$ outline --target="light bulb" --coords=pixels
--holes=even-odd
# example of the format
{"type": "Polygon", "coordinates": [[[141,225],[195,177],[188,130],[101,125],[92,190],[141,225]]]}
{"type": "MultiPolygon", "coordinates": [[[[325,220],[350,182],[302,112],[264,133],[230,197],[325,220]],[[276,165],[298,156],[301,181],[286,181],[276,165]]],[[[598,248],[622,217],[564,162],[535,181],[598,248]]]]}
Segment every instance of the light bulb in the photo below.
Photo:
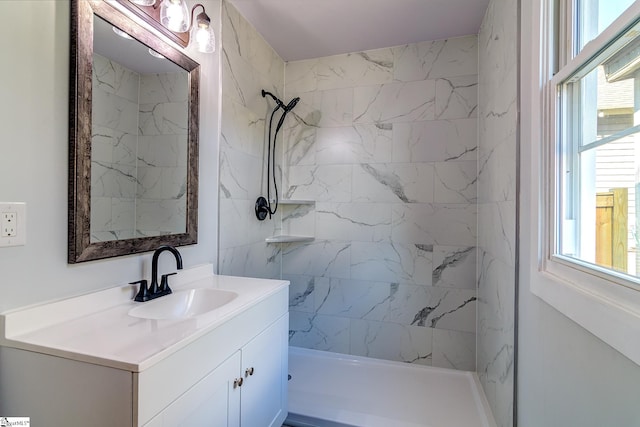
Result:
{"type": "Polygon", "coordinates": [[[212,27],[210,25],[210,18],[203,12],[197,16],[196,23],[198,24],[193,27],[190,37],[196,43],[198,51],[205,53],[211,53],[215,51],[215,34],[212,27]]]}
{"type": "Polygon", "coordinates": [[[180,33],[188,31],[190,22],[189,12],[185,0],[162,0],[160,13],[162,25],[172,31],[180,33]]]}

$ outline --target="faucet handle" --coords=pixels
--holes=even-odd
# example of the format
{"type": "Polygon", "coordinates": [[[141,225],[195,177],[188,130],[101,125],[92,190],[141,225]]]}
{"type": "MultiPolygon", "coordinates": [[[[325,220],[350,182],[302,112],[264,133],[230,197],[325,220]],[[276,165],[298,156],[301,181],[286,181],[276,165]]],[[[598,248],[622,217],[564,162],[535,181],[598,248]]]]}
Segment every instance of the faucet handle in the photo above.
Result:
{"type": "Polygon", "coordinates": [[[168,281],[168,276],[176,275],[178,273],[176,272],[173,273],[165,274],[161,276],[161,282],[159,288],[159,292],[164,292],[168,294],[172,292],[172,291],[169,286],[168,281]]]}
{"type": "Polygon", "coordinates": [[[135,301],[139,302],[143,302],[148,300],[149,298],[149,291],[147,285],[147,279],[137,281],[128,283],[133,285],[140,284],[139,290],[137,294],[134,299],[135,301]]]}

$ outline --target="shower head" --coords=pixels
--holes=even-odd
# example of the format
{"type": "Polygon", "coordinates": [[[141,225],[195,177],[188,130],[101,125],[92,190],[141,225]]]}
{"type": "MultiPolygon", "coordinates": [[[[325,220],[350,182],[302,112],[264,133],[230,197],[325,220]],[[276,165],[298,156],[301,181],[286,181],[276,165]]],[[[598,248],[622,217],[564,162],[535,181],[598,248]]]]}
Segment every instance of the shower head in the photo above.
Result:
{"type": "Polygon", "coordinates": [[[270,92],[264,90],[263,89],[261,93],[263,97],[270,96],[276,103],[278,107],[278,108],[282,108],[285,112],[287,112],[293,109],[300,99],[301,98],[297,97],[291,100],[288,105],[284,105],[284,103],[278,98],[270,92]]]}
{"type": "Polygon", "coordinates": [[[299,96],[291,100],[288,105],[284,108],[287,112],[293,109],[300,100],[299,96]]]}

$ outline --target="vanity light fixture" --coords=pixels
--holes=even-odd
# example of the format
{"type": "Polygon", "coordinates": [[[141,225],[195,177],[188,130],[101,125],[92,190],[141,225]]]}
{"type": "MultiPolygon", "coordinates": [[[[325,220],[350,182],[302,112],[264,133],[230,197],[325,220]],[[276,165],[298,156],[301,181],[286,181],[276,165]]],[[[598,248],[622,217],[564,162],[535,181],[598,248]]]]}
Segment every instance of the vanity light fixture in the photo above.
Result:
{"type": "Polygon", "coordinates": [[[192,7],[190,13],[186,0],[116,0],[126,6],[144,19],[151,19],[156,28],[163,30],[173,40],[186,47],[194,43],[198,51],[204,53],[211,53],[215,51],[215,34],[209,17],[206,13],[204,6],[199,3],[192,7]],[[194,17],[195,11],[199,6],[203,11],[194,17]]]}
{"type": "Polygon", "coordinates": [[[211,25],[211,20],[205,12],[205,7],[201,4],[196,4],[192,9],[192,18],[195,10],[199,5],[203,11],[196,16],[195,22],[192,21],[191,40],[197,44],[198,51],[205,53],[213,53],[215,50],[215,34],[211,25]]]}

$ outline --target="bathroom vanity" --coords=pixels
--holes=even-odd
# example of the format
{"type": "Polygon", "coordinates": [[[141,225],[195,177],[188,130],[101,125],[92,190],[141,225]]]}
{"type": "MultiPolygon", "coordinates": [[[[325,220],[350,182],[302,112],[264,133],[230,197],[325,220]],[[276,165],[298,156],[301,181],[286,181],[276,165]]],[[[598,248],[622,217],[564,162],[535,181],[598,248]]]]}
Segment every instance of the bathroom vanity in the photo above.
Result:
{"type": "Polygon", "coordinates": [[[108,426],[206,426],[280,427],[287,415],[288,282],[213,275],[211,264],[181,271],[172,282],[173,294],[150,302],[138,303],[131,301],[136,290],[131,286],[118,287],[77,297],[11,311],[0,315],[0,415],[31,417],[33,425],[61,426],[65,425],[108,426]],[[214,301],[218,294],[224,296],[224,300],[214,301]]]}

